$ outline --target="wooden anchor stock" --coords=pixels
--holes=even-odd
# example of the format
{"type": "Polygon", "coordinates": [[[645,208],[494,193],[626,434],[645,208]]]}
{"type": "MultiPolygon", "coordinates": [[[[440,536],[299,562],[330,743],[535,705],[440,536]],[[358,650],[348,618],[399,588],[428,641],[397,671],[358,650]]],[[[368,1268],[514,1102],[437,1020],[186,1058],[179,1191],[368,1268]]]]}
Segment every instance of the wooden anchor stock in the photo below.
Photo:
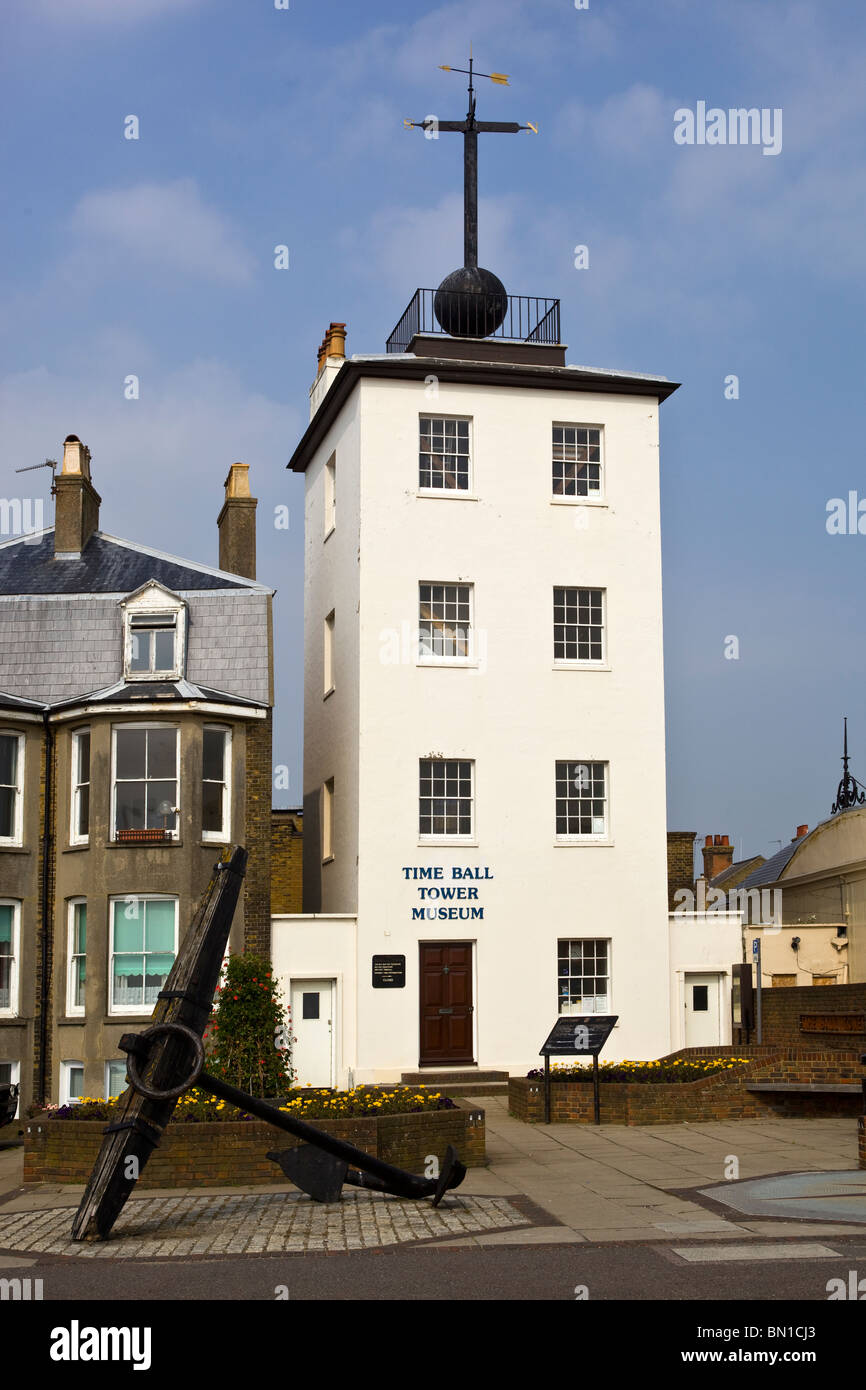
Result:
{"type": "Polygon", "coordinates": [[[206,1072],[202,1038],[211,1010],[247,860],[246,850],[233,846],[221,861],[197,911],[154,1010],[151,1026],[140,1034],[125,1034],[119,1045],[128,1055],[129,1088],[119,1102],[120,1118],[107,1129],[73,1225],[73,1240],[107,1238],[149,1157],[170,1120],[179,1096],[194,1085],[304,1141],[303,1147],[268,1154],[294,1184],[322,1203],[338,1201],[343,1183],[411,1199],[431,1198],[436,1206],[447,1191],[460,1185],[467,1171],[450,1144],[438,1178],[423,1178],[398,1168],[285,1113],[206,1072]]]}

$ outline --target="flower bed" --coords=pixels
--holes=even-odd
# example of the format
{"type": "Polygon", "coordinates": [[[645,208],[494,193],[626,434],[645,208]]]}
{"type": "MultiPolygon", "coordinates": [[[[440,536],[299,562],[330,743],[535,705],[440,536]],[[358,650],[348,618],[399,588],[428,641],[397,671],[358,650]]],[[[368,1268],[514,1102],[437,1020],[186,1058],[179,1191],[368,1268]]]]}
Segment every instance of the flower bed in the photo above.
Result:
{"type": "MultiPolygon", "coordinates": [[[[296,1146],[299,1141],[279,1129],[226,1107],[214,1119],[194,1115],[195,1102],[190,1102],[186,1112],[170,1123],[143,1171],[139,1186],[151,1189],[259,1184],[286,1185],[282,1172],[266,1153],[296,1146]]],[[[484,1111],[458,1098],[442,1108],[389,1111],[373,1097],[367,1114],[349,1113],[315,1121],[317,1127],[410,1172],[424,1174],[432,1154],[442,1160],[450,1143],[468,1168],[486,1164],[484,1111]]],[[[88,1102],[88,1109],[105,1111],[96,1118],[87,1118],[81,1102],[62,1116],[58,1110],[41,1112],[25,1122],[24,1183],[84,1183],[88,1177],[102,1141],[110,1108],[105,1102],[88,1102]]],[[[313,1097],[304,1091],[298,1098],[313,1103],[313,1097]]],[[[293,1112],[309,1119],[310,1110],[293,1112]]]]}
{"type": "MultiPolygon", "coordinates": [[[[306,1087],[291,1090],[284,1099],[271,1102],[280,1110],[294,1117],[308,1121],[344,1117],[368,1117],[389,1114],[416,1114],[455,1108],[455,1103],[447,1096],[424,1087],[397,1086],[391,1088],[360,1086],[348,1091],[306,1087]]],[[[253,1122],[253,1116],[204,1091],[193,1089],[179,1097],[171,1123],[253,1122]]],[[[30,1117],[79,1122],[90,1120],[114,1121],[121,1115],[114,1099],[82,1097],[77,1102],[57,1107],[30,1107],[30,1117]]]]}
{"type": "MultiPolygon", "coordinates": [[[[600,1081],[635,1084],[687,1083],[724,1071],[729,1071],[747,1064],[752,1059],[738,1057],[688,1058],[679,1057],[648,1061],[601,1062],[598,1069],[600,1081]]],[[[556,1063],[551,1066],[551,1075],[557,1080],[580,1081],[592,1081],[593,1075],[592,1063],[556,1063]]],[[[526,1073],[529,1079],[544,1078],[544,1068],[535,1068],[526,1073]]]]}
{"type": "MultiPolygon", "coordinates": [[[[784,1116],[855,1116],[862,1110],[859,1088],[846,1095],[823,1089],[826,1083],[859,1083],[863,1076],[858,1052],[816,1048],[762,1046],[744,1048],[742,1056],[731,1056],[723,1048],[687,1049],[649,1063],[601,1064],[601,1122],[636,1125],[784,1116]],[[809,1091],[750,1091],[751,1082],[808,1084],[809,1091]]],[[[591,1064],[564,1065],[552,1068],[551,1122],[593,1123],[595,1117],[591,1064]]],[[[509,1079],[509,1113],[517,1119],[540,1123],[544,1117],[544,1079],[540,1068],[526,1076],[509,1079]]]]}

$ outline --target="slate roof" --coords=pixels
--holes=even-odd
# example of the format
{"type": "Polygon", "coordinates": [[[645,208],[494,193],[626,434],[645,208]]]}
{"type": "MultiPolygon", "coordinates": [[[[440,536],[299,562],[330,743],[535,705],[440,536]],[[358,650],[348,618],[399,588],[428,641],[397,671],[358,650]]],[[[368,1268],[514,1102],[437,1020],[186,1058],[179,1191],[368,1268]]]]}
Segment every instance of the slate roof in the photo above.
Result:
{"type": "Polygon", "coordinates": [[[809,838],[808,834],[789,843],[745,878],[739,886],[744,889],[756,888],[768,884],[776,882],[796,851],[809,838]]]}
{"type": "Polygon", "coordinates": [[[0,691],[0,708],[7,708],[20,710],[37,711],[43,711],[48,708],[45,704],[25,698],[19,697],[0,691]]]}
{"type": "Polygon", "coordinates": [[[231,589],[240,590],[265,589],[254,581],[203,566],[97,531],[91,537],[79,559],[59,560],[54,558],[54,528],[35,536],[18,538],[0,545],[0,595],[130,593],[153,578],[172,591],[231,589]]]}
{"type": "Polygon", "coordinates": [[[196,684],[182,679],[178,681],[152,681],[120,682],[116,685],[56,702],[50,707],[55,709],[82,704],[109,704],[139,702],[204,700],[210,702],[237,705],[247,707],[262,707],[261,702],[196,684]]]}
{"type": "Polygon", "coordinates": [[[741,861],[733,862],[710,881],[710,886],[716,888],[732,887],[738,886],[748,873],[753,872],[765,862],[763,856],[757,855],[741,861]]]}

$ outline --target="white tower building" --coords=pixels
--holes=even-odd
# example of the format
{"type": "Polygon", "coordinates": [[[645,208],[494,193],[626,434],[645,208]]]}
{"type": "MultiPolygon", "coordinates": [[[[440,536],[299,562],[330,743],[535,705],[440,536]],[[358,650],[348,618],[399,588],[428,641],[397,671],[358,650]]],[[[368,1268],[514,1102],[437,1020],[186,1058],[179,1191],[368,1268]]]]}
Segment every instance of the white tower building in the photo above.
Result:
{"type": "Polygon", "coordinates": [[[309,424],[289,465],[305,475],[304,916],[277,919],[273,932],[275,969],[290,983],[300,1080],[316,1084],[394,1080],[420,1067],[526,1071],[560,1013],[619,1015],[604,1056],[648,1058],[667,1052],[670,1038],[659,475],[659,406],[677,387],[667,379],[566,365],[557,301],[513,296],[477,260],[477,134],[525,131],[516,124],[477,122],[471,63],[466,121],[436,123],[465,137],[464,265],[434,291],[418,290],[381,355],[345,357],[345,324],[332,324],[320,349],[309,424]]]}
{"type": "MultiPolygon", "coordinates": [[[[345,359],[343,324],[329,329],[312,395],[312,420],[289,465],[305,474],[305,914],[283,920],[278,966],[286,976],[331,981],[323,1009],[332,1018],[333,1079],[392,1080],[420,1066],[527,1069],[559,1012],[618,1014],[605,1057],[653,1057],[670,1046],[658,428],[659,405],[676,387],[667,379],[566,366],[555,301],[549,302],[550,343],[413,334],[404,351],[345,359]]],[[[295,1032],[304,1027],[302,993],[295,990],[295,1032]]],[[[423,317],[425,290],[409,309],[423,317]]]]}

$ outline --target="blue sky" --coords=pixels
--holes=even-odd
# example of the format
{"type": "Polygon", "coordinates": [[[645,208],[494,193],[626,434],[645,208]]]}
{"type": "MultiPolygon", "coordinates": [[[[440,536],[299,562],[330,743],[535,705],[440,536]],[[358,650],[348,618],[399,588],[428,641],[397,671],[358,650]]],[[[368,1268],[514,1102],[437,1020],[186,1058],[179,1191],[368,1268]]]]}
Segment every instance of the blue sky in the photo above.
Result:
{"type": "Polygon", "coordinates": [[[453,4],[289,0],[249,0],[4,0],[0,63],[5,207],[0,305],[0,496],[48,495],[48,472],[15,477],[14,469],[58,455],[64,435],[75,431],[91,446],[104,530],[214,564],[223,479],[232,460],[247,461],[259,503],[259,577],[277,588],[275,762],[290,767],[289,805],[301,801],[302,483],[283,468],[304,426],[317,346],[330,319],[348,322],[348,352],[379,351],[417,285],[434,285],[462,260],[460,141],[403,130],[402,117],[462,116],[464,79],[438,72],[437,63],[462,65],[471,39],[480,67],[512,73],[512,87],[480,90],[479,115],[539,124],[539,134],[481,141],[480,255],[513,292],[560,296],[569,362],[667,374],[684,385],[661,410],[669,827],[731,835],[742,853],[764,853],[828,815],[838,778],[842,714],[848,714],[853,771],[866,777],[864,536],[827,534],[827,500],[865,487],[861,422],[866,189],[866,12],[859,3],[782,0],[588,0],[476,0],[453,4]],[[673,112],[697,105],[782,109],[782,152],[771,157],[758,146],[677,146],[673,112]],[[273,529],[275,506],[290,505],[290,531],[273,529]],[[290,270],[274,270],[273,247],[289,245],[290,270]],[[140,399],[123,398],[127,375],[140,377],[140,399]],[[123,139],[126,116],[139,117],[140,139],[123,139]],[[574,268],[574,245],[589,246],[589,268],[574,268]],[[739,399],[724,398],[727,375],[739,377],[739,399]],[[725,659],[725,638],[739,638],[739,659],[725,659]]]}

